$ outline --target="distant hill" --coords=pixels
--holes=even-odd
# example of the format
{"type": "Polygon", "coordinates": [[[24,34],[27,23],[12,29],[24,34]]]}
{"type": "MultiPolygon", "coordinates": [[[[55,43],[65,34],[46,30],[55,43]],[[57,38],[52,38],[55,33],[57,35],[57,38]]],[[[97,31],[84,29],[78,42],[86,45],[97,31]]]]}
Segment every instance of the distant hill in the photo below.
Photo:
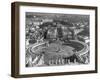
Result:
{"type": "Polygon", "coordinates": [[[89,20],[90,16],[88,15],[72,14],[65,14],[51,13],[37,13],[33,12],[35,13],[31,12],[26,12],[26,18],[32,18],[36,19],[34,18],[47,19],[45,18],[50,19],[54,19],[67,20],[70,22],[85,22],[83,21],[88,22],[89,22],[89,20]]]}

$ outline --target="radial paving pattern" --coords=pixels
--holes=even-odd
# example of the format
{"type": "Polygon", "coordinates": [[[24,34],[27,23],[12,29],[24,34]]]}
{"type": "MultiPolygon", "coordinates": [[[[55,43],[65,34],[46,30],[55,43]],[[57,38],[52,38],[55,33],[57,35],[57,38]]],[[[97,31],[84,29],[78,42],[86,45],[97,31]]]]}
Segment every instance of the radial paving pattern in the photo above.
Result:
{"type": "Polygon", "coordinates": [[[44,64],[41,65],[59,65],[63,64],[63,65],[77,62],[81,61],[79,62],[84,62],[80,55],[83,55],[83,52],[85,55],[88,51],[88,45],[83,42],[74,40],[70,41],[68,44],[67,42],[65,43],[60,44],[62,43],[56,43],[54,42],[49,44],[48,42],[44,42],[39,44],[35,46],[32,46],[28,48],[29,53],[34,54],[35,54],[36,57],[33,59],[33,63],[35,60],[37,66],[39,62],[39,60],[41,61],[40,57],[38,56],[42,56],[44,55],[44,57],[42,59],[42,60],[44,64]],[[36,60],[37,58],[37,62],[36,60]]]}

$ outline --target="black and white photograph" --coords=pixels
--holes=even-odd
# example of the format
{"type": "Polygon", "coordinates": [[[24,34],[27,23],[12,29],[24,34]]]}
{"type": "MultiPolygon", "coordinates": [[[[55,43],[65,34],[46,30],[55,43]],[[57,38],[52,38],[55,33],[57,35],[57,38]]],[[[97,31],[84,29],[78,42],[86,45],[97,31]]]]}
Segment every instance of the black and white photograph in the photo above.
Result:
{"type": "Polygon", "coordinates": [[[90,15],[74,14],[67,14],[49,13],[42,13],[30,12],[26,12],[25,15],[25,66],[27,67],[31,67],[56,66],[60,66],[67,65],[65,66],[74,65],[88,65],[90,62],[90,26],[90,15]]]}
{"type": "Polygon", "coordinates": [[[78,74],[93,73],[97,73],[97,7],[92,6],[88,6],[68,5],[48,4],[36,3],[32,3],[16,2],[12,4],[12,58],[12,76],[17,77],[29,77],[48,76],[63,75],[78,74]]]}

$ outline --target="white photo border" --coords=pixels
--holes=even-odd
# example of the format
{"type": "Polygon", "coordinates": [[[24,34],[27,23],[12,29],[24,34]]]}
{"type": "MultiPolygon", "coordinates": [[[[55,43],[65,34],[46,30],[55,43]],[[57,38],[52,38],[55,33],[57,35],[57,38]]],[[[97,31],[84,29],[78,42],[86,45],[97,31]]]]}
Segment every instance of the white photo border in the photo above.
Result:
{"type": "Polygon", "coordinates": [[[19,55],[19,70],[20,68],[19,73],[20,75],[25,74],[33,74],[48,73],[63,72],[71,72],[80,71],[84,71],[95,70],[95,10],[83,9],[64,8],[50,7],[46,7],[30,6],[20,6],[19,9],[19,15],[20,13],[19,20],[20,21],[19,28],[20,31],[19,40],[20,38],[19,43],[20,41],[19,46],[19,50],[20,48],[19,55]],[[79,14],[86,15],[90,15],[90,64],[86,65],[77,65],[71,66],[73,65],[65,66],[55,66],[51,67],[53,66],[49,67],[51,66],[47,67],[33,67],[29,68],[25,67],[25,13],[27,12],[34,12],[49,13],[55,13],[70,14],[79,14]]]}

